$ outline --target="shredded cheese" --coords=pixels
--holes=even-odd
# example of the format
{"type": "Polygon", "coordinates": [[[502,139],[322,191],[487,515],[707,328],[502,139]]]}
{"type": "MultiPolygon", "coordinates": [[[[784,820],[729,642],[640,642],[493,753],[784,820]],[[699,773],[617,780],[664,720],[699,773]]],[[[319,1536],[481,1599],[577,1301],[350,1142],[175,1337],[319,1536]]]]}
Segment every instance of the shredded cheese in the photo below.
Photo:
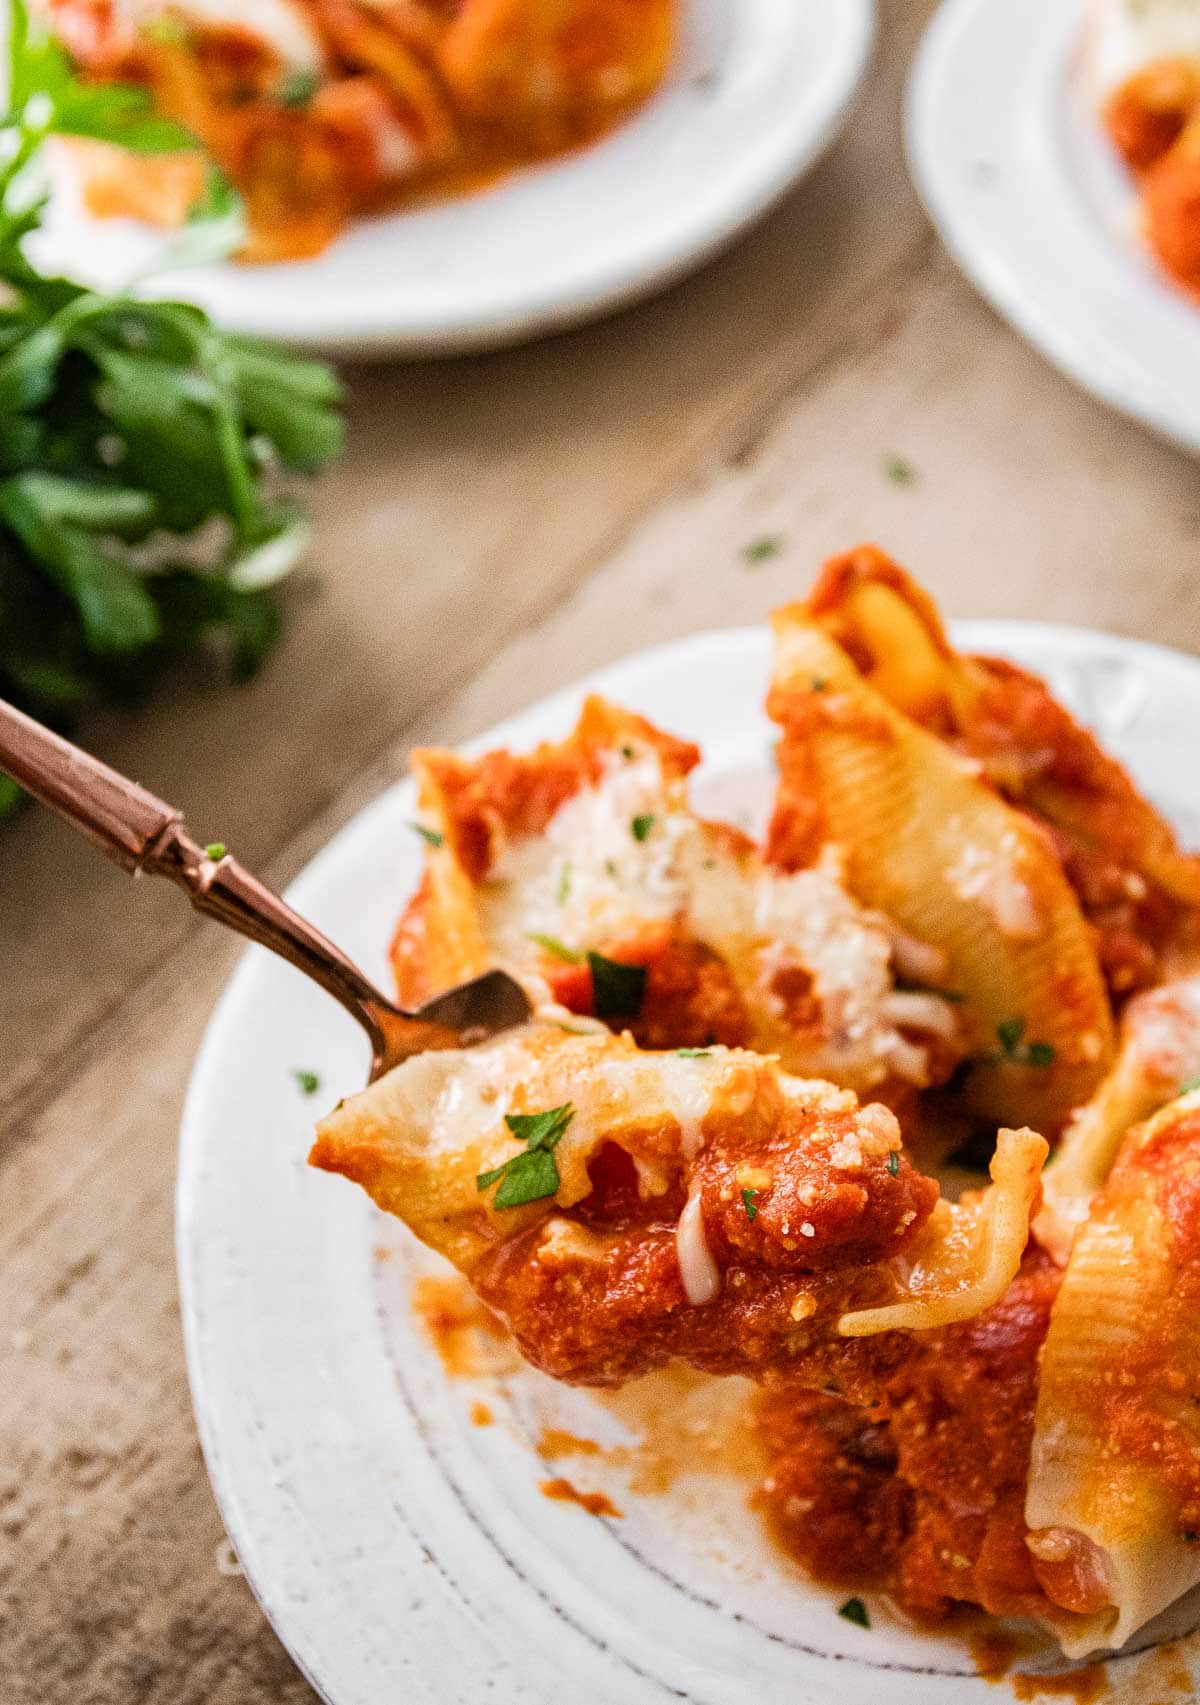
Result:
{"type": "Polygon", "coordinates": [[[691,1194],[680,1216],[676,1233],[676,1251],[681,1279],[688,1302],[694,1306],[702,1306],[714,1300],[721,1288],[721,1275],[707,1243],[703,1221],[701,1200],[698,1194],[691,1194]]]}

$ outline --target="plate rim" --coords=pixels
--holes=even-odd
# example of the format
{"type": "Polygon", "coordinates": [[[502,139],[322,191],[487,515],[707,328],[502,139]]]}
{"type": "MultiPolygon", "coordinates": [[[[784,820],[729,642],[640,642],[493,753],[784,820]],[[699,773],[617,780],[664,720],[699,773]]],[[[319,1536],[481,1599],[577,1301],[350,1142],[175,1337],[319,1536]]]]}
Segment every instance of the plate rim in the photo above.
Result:
{"type": "MultiPolygon", "coordinates": [[[[205,1135],[199,1104],[210,1054],[219,1058],[221,1015],[253,972],[257,950],[249,946],[240,956],[211,1010],[191,1067],[179,1130],[175,1195],[175,1255],[186,1369],[193,1416],[215,1503],[256,1602],[295,1665],[326,1705],[340,1705],[340,1701],[299,1653],[290,1636],[294,1607],[283,1601],[247,1560],[254,1552],[253,1530],[241,1527],[239,1497],[227,1480],[217,1410],[202,1353],[201,1305],[197,1293],[202,1280],[192,1265],[193,1197],[204,1158],[205,1135]]],[[[1200,656],[1161,643],[1084,626],[1027,619],[983,618],[949,622],[952,636],[966,647],[1006,655],[1006,640],[1014,651],[1046,649],[1066,662],[1082,654],[1108,653],[1118,658],[1182,671],[1191,677],[1200,700],[1200,656]]],[[[455,748],[470,753],[504,742],[526,718],[565,719],[588,690],[613,690],[613,677],[627,670],[650,669],[668,653],[678,661],[743,647],[769,648],[771,630],[763,623],[702,631],[628,653],[522,707],[455,748]]],[[[303,903],[298,891],[320,879],[322,866],[332,866],[371,815],[386,813],[413,785],[410,774],[387,784],[361,807],[312,855],[283,892],[294,903],[303,903]]],[[[836,1670],[842,1660],[831,1658],[827,1660],[836,1670]]]]}
{"type": "MultiPolygon", "coordinates": [[[[1190,410],[1155,382],[1152,369],[1106,358],[1102,332],[1068,322],[1056,303],[1043,301],[1026,263],[1029,257],[1005,235],[984,197],[966,195],[949,152],[940,142],[938,120],[949,62],[955,49],[988,19],[988,0],[943,0],[923,33],[906,83],[903,106],[904,151],[912,183],[942,243],[960,271],[1003,318],[1063,375],[1105,404],[1194,454],[1200,453],[1200,404],[1190,410]]],[[[1026,30],[1018,19],[1009,22],[1027,68],[1044,67],[1080,39],[1086,24],[1085,0],[1072,0],[1059,13],[1039,0],[1026,0],[1038,27],[1026,30]]],[[[1092,254],[1113,255],[1111,244],[1102,240],[1092,244],[1092,254]]],[[[1153,295],[1147,291],[1146,309],[1156,314],[1153,295]]],[[[1194,310],[1200,339],[1200,307],[1194,310]]]]}
{"type": "MultiPolygon", "coordinates": [[[[584,324],[642,300],[682,280],[736,240],[798,182],[835,140],[850,114],[870,62],[877,30],[877,0],[831,0],[827,13],[835,22],[829,57],[830,82],[817,103],[801,104],[807,122],[794,124],[756,169],[731,181],[720,201],[705,204],[688,225],[665,243],[643,242],[635,252],[610,244],[587,278],[543,278],[529,272],[507,299],[490,308],[468,303],[448,308],[437,300],[436,280],[425,289],[426,312],[412,311],[401,321],[378,300],[352,305],[352,319],[336,300],[313,303],[281,328],[272,321],[269,288],[249,303],[223,304],[219,291],[189,286],[187,271],[162,274],[152,293],[195,302],[233,333],[267,337],[286,346],[350,360],[375,361],[391,356],[450,356],[508,347],[584,324]]],[[[563,162],[551,162],[533,170],[552,174],[563,162]]],[[[470,197],[452,205],[470,211],[470,197]]]]}

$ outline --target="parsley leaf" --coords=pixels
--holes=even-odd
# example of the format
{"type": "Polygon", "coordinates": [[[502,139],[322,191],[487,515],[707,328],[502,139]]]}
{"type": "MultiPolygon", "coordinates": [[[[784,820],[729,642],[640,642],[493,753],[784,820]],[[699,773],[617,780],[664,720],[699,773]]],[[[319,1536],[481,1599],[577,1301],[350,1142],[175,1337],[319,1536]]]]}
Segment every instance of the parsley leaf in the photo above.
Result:
{"type": "Polygon", "coordinates": [[[755,1221],[758,1211],[757,1202],[758,1190],[751,1188],[742,1188],[741,1195],[747,1218],[751,1222],[755,1221]]]}
{"type": "Polygon", "coordinates": [[[570,893],[572,872],[570,862],[565,862],[561,869],[556,891],[556,898],[559,905],[565,905],[570,893]]]}
{"type": "Polygon", "coordinates": [[[883,459],[883,469],[885,476],[890,482],[899,486],[910,486],[918,482],[918,473],[913,464],[902,455],[891,453],[883,459]]]}
{"type": "Polygon", "coordinates": [[[444,835],[440,832],[429,827],[414,819],[408,821],[408,827],[429,845],[435,848],[441,847],[444,843],[444,835]]]}
{"type": "Polygon", "coordinates": [[[838,1609],[838,1615],[844,1619],[864,1629],[869,1629],[871,1625],[867,1608],[860,1598],[854,1597],[845,1601],[838,1609]]]}
{"type": "Polygon", "coordinates": [[[748,564],[755,564],[769,559],[779,554],[783,545],[782,535],[763,535],[753,540],[743,547],[741,554],[744,561],[748,564]]]}
{"type": "Polygon", "coordinates": [[[1192,1093],[1200,1088],[1200,1075],[1186,1079],[1181,1083],[1177,1092],[1178,1096],[1184,1096],[1192,1093]]]}
{"type": "Polygon", "coordinates": [[[310,1096],[316,1093],[320,1087],[320,1079],[317,1073],[306,1069],[294,1069],[292,1075],[301,1091],[306,1096],[310,1096]]]}
{"type": "Polygon", "coordinates": [[[309,104],[317,92],[319,85],[319,77],[311,70],[298,69],[290,72],[283,78],[276,91],[276,98],[282,106],[293,108],[303,108],[309,104]]]}
{"type": "Polygon", "coordinates": [[[627,964],[609,959],[595,952],[588,952],[587,959],[592,974],[593,994],[593,1009],[596,1016],[602,1019],[639,1016],[644,998],[647,973],[646,966],[627,964]]]}
{"type": "Polygon", "coordinates": [[[631,834],[636,842],[643,843],[649,835],[656,819],[653,814],[635,815],[630,822],[631,834]]]}
{"type": "Polygon", "coordinates": [[[707,1058],[711,1056],[711,1050],[706,1048],[680,1048],[675,1051],[677,1057],[686,1059],[707,1058]]]}
{"type": "Polygon", "coordinates": [[[1004,1055],[1009,1058],[1015,1058],[1025,1032],[1025,1021],[1022,1017],[1001,1021],[996,1027],[996,1034],[1004,1055]]]}
{"type": "Polygon", "coordinates": [[[886,1163],[887,1170],[892,1177],[898,1176],[900,1159],[899,1155],[897,1151],[891,1151],[888,1155],[886,1163]]]}
{"type": "Polygon", "coordinates": [[[216,841],[207,844],[204,850],[206,858],[214,862],[221,860],[226,854],[226,843],[216,841]]]}
{"type": "Polygon", "coordinates": [[[1052,1065],[1056,1058],[1056,1051],[1052,1045],[1043,1041],[1025,1042],[1026,1023],[1023,1018],[1017,1017],[1002,1021],[995,1029],[1001,1053],[992,1063],[1008,1062],[1043,1069],[1052,1065]]]}
{"type": "Polygon", "coordinates": [[[585,955],[569,947],[556,937],[531,931],[527,937],[552,957],[565,963],[580,964],[584,962],[585,955]]]}
{"type": "Polygon", "coordinates": [[[516,1207],[554,1195],[559,1187],[560,1179],[553,1151],[574,1117],[573,1105],[569,1104],[532,1114],[505,1115],[505,1123],[512,1134],[527,1147],[498,1167],[477,1175],[477,1189],[482,1191],[500,1179],[500,1186],[494,1199],[494,1207],[501,1209],[516,1207]]]}

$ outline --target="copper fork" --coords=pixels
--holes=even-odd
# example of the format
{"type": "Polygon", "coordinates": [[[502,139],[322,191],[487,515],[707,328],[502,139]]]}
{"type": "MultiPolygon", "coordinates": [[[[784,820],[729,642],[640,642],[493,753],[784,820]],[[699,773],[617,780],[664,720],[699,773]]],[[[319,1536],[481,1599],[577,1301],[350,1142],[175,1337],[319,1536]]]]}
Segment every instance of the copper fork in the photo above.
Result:
{"type": "Polygon", "coordinates": [[[409,1012],[386,998],[345,954],[219,846],[201,847],[191,836],[176,809],[0,699],[0,769],[132,875],[163,875],[185,891],[194,908],[279,955],[326,990],[364,1027],[372,1047],[370,1082],[413,1054],[433,1048],[466,1046],[525,1021],[532,1011],[521,985],[501,970],[490,970],[409,1012]]]}

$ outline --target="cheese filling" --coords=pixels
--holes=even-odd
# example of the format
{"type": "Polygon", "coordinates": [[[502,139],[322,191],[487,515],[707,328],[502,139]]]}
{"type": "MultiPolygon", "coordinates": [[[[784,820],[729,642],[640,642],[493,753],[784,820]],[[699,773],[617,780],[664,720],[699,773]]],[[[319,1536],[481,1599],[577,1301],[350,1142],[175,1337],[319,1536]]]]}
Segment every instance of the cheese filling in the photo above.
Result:
{"type": "Polygon", "coordinates": [[[697,1193],[689,1196],[679,1220],[676,1233],[676,1249],[680,1274],[687,1301],[694,1306],[702,1306],[714,1300],[721,1288],[721,1275],[707,1243],[703,1221],[701,1200],[697,1193]]]}
{"type": "MultiPolygon", "coordinates": [[[[542,834],[511,838],[502,846],[477,894],[483,929],[501,961],[549,996],[539,972],[545,960],[581,960],[588,951],[612,952],[662,930],[705,943],[724,960],[754,1020],[756,1047],[779,1052],[786,1065],[809,1075],[828,1075],[866,1091],[890,1075],[921,1085],[930,1079],[926,1036],[954,1046],[958,1036],[958,1016],[936,993],[896,993],[894,974],[930,978],[945,974],[944,955],[858,906],[842,885],[839,860],[829,851],[814,868],[788,874],[764,867],[754,854],[738,851],[688,811],[680,787],[668,785],[655,752],[627,747],[629,756],[613,755],[596,784],[582,788],[558,809],[542,834]]],[[[997,887],[995,872],[970,866],[959,874],[974,896],[1001,908],[1008,928],[1020,933],[1038,923],[1029,893],[1016,878],[997,887]]]]}

